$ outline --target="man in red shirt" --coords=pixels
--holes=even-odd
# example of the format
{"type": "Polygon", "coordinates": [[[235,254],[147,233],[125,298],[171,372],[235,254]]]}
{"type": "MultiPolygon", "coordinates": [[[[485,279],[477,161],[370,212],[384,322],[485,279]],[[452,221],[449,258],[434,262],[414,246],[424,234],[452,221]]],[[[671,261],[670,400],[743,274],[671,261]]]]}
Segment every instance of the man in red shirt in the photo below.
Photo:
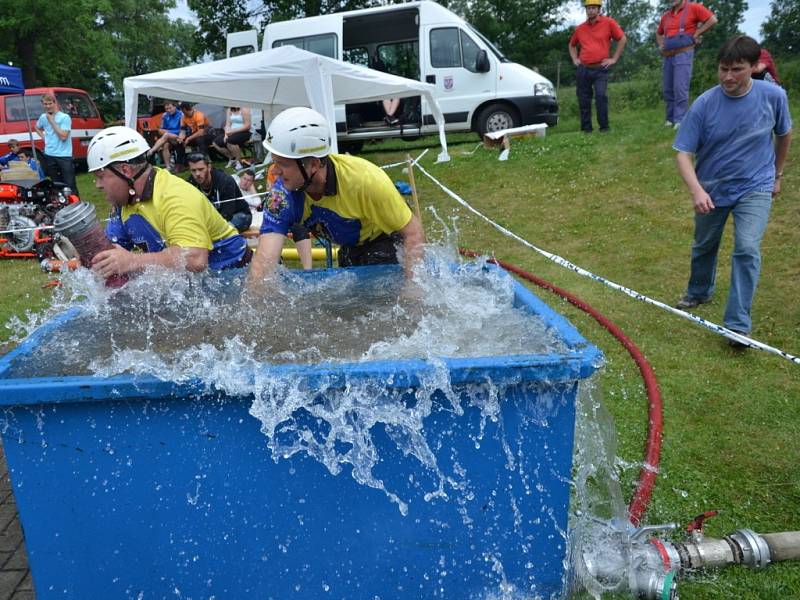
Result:
{"type": "Polygon", "coordinates": [[[686,0],[672,0],[672,6],[661,18],[656,34],[657,43],[664,57],[663,70],[663,93],[666,106],[666,126],[678,128],[688,109],[689,91],[693,62],[694,46],[700,43],[702,35],[717,23],[717,18],[712,12],[701,4],[687,2],[686,0]]]}
{"type": "Polygon", "coordinates": [[[593,91],[596,101],[597,121],[601,132],[609,131],[607,89],[609,68],[617,62],[625,46],[627,39],[623,31],[614,19],[600,15],[601,0],[585,0],[587,20],[576,27],[568,45],[568,49],[573,62],[577,68],[577,76],[576,89],[580,112],[581,130],[586,133],[592,132],[591,106],[593,91]],[[612,39],[617,42],[613,56],[609,57],[612,39]]]}

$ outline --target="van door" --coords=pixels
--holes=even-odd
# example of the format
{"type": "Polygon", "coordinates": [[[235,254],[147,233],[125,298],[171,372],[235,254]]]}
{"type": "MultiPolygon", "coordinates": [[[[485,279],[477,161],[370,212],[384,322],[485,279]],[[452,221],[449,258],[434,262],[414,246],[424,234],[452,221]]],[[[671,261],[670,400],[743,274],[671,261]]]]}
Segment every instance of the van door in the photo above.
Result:
{"type": "Polygon", "coordinates": [[[424,80],[436,86],[435,96],[445,117],[446,129],[453,130],[469,129],[472,116],[477,106],[496,95],[497,64],[474,36],[458,26],[439,26],[433,25],[424,27],[425,51],[423,61],[424,80]]]}

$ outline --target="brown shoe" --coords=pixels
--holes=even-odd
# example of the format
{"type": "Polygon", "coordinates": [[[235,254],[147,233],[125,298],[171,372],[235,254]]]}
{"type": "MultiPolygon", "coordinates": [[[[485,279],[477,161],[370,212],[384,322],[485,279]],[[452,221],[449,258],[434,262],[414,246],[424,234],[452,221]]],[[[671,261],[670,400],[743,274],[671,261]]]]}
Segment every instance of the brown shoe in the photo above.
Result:
{"type": "Polygon", "coordinates": [[[704,299],[700,299],[691,297],[687,295],[679,300],[675,305],[676,308],[683,310],[696,308],[698,306],[710,302],[711,298],[704,299]]]}

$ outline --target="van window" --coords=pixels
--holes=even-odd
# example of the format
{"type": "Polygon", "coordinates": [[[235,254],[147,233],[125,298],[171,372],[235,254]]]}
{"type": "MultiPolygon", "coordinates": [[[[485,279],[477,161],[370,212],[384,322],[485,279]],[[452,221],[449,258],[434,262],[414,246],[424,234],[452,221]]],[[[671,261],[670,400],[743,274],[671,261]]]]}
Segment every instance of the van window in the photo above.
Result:
{"type": "Polygon", "coordinates": [[[251,45],[247,45],[243,46],[239,46],[231,48],[229,52],[229,58],[245,55],[251,53],[253,53],[257,50],[251,45]]]}
{"type": "Polygon", "coordinates": [[[478,45],[463,31],[460,30],[461,45],[463,65],[466,69],[472,72],[477,72],[477,55],[480,49],[478,45]]]}
{"type": "Polygon", "coordinates": [[[25,121],[25,106],[27,106],[28,114],[29,118],[35,120],[40,116],[43,110],[41,103],[42,94],[24,95],[25,103],[23,106],[23,96],[18,95],[5,97],[5,118],[7,122],[20,121],[25,121]]]}
{"type": "Polygon", "coordinates": [[[367,48],[363,47],[357,47],[355,48],[345,48],[343,54],[343,60],[349,63],[369,67],[369,53],[367,48]]]}
{"type": "Polygon", "coordinates": [[[337,35],[332,33],[303,37],[293,38],[274,41],[272,47],[275,48],[288,45],[292,45],[298,48],[324,56],[337,59],[337,35]]]}
{"type": "Polygon", "coordinates": [[[477,55],[480,49],[476,42],[467,34],[458,28],[445,28],[433,29],[430,34],[431,66],[435,68],[446,68],[463,67],[472,72],[477,72],[476,64],[477,60],[477,55]]]}
{"type": "Polygon", "coordinates": [[[430,36],[431,66],[435,68],[451,68],[461,66],[460,40],[459,39],[458,28],[443,28],[431,30],[430,36]]]}
{"type": "Polygon", "coordinates": [[[506,63],[511,62],[495,45],[482,34],[468,23],[467,25],[472,33],[472,34],[479,38],[495,55],[500,61],[506,63]]]}
{"type": "Polygon", "coordinates": [[[73,118],[95,118],[99,116],[96,108],[87,95],[74,92],[56,92],[55,95],[61,110],[73,118]]]}
{"type": "Polygon", "coordinates": [[[410,41],[382,44],[377,47],[377,56],[385,72],[407,78],[417,80],[419,79],[419,60],[418,41],[410,41]]]}

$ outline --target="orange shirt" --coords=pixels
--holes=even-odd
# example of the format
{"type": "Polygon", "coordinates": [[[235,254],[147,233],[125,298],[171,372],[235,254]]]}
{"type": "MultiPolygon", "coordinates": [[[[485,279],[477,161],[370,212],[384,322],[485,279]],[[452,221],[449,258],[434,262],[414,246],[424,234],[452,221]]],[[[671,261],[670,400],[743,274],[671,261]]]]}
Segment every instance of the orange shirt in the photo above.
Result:
{"type": "Polygon", "coordinates": [[[694,34],[699,24],[703,23],[713,16],[713,13],[707,8],[701,4],[683,2],[676,13],[671,9],[663,14],[657,31],[659,35],[670,37],[678,34],[682,11],[686,11],[684,26],[684,32],[688,34],[694,34]]]}
{"type": "Polygon", "coordinates": [[[609,57],[611,40],[619,40],[625,35],[623,31],[614,19],[600,15],[593,24],[587,21],[577,26],[569,42],[570,46],[580,46],[579,57],[581,63],[586,64],[598,63],[609,57]]]}
{"type": "Polygon", "coordinates": [[[209,121],[201,111],[195,109],[191,117],[184,114],[181,120],[181,127],[189,127],[191,131],[190,135],[195,133],[202,127],[209,128],[209,121]]]}

